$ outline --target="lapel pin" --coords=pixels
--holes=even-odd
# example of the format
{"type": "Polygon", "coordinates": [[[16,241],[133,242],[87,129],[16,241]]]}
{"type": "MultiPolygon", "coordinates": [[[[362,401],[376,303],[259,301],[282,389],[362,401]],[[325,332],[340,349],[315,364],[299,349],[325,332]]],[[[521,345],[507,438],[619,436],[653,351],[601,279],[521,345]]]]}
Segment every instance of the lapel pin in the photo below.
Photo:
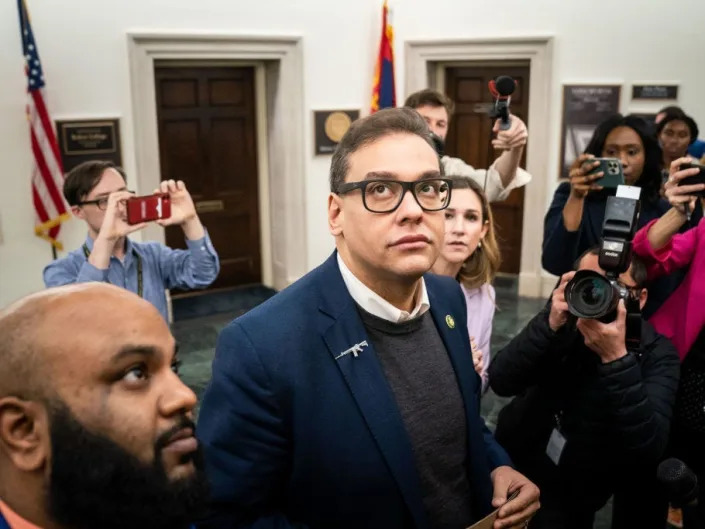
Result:
{"type": "Polygon", "coordinates": [[[454,318],[450,315],[446,315],[445,320],[447,325],[450,329],[454,329],[455,327],[455,323],[454,318]]]}
{"type": "Polygon", "coordinates": [[[368,347],[368,343],[365,341],[357,344],[344,351],[334,358],[337,360],[349,354],[353,354],[356,359],[362,351],[363,347],[368,347]]]}

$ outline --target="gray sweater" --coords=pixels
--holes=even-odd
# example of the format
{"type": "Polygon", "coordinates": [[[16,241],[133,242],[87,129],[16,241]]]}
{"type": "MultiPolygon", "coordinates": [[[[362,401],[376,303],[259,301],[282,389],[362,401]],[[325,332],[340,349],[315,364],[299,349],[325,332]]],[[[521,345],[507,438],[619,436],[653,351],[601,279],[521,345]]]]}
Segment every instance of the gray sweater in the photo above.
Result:
{"type": "Polygon", "coordinates": [[[369,337],[374,347],[396,401],[411,443],[421,484],[424,504],[433,529],[465,529],[472,522],[470,486],[466,470],[467,438],[464,406],[453,368],[444,344],[429,312],[415,319],[401,323],[392,323],[368,313],[358,307],[369,337]]]}

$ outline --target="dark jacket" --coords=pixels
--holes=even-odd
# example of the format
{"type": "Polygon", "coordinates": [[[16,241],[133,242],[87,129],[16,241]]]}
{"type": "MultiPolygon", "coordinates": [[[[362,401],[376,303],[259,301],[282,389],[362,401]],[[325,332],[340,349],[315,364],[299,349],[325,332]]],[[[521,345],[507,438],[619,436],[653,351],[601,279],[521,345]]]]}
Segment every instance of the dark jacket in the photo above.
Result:
{"type": "Polygon", "coordinates": [[[489,383],[498,396],[517,396],[499,415],[496,437],[508,452],[518,469],[548,494],[557,491],[595,511],[614,493],[615,482],[629,475],[632,470],[652,466],[654,471],[666,447],[679,375],[679,360],[674,347],[667,339],[656,333],[648,322],[642,320],[642,336],[640,348],[613,362],[602,364],[597,355],[586,346],[579,331],[569,323],[555,334],[548,325],[549,307],[536,316],[493,360],[489,369],[489,383]],[[558,467],[545,455],[551,433],[558,421],[566,442],[558,467]]]}
{"type": "MultiPolygon", "coordinates": [[[[613,192],[605,191],[589,194],[585,199],[582,219],[579,229],[574,232],[567,231],[563,222],[562,212],[570,194],[570,184],[566,182],[559,185],[544,220],[544,235],[542,253],[542,267],[552,274],[559,276],[574,269],[575,262],[584,252],[600,243],[607,199],[613,192]]],[[[645,320],[649,318],[668,297],[683,279],[685,272],[679,272],[660,279],[649,285],[649,298],[643,311],[645,320]]],[[[641,206],[638,227],[642,227],[652,220],[659,218],[670,209],[669,203],[661,198],[654,202],[642,201],[641,206]]],[[[701,214],[698,208],[691,220],[696,223],[701,214]]]]}
{"type": "MultiPolygon", "coordinates": [[[[197,427],[204,450],[217,516],[203,527],[299,528],[400,529],[430,527],[423,505],[421,487],[410,440],[391,389],[354,302],[345,285],[334,253],[323,265],[225,328],[219,337],[213,367],[213,377],[205,393],[197,427]],[[365,340],[366,346],[359,355],[340,354],[365,340]]],[[[425,278],[432,316],[455,371],[455,379],[446,382],[458,384],[465,408],[468,440],[466,466],[472,492],[473,513],[479,519],[491,510],[492,488],[490,473],[495,467],[511,463],[479,415],[480,379],[473,369],[464,296],[456,280],[427,274],[425,278]]]]}

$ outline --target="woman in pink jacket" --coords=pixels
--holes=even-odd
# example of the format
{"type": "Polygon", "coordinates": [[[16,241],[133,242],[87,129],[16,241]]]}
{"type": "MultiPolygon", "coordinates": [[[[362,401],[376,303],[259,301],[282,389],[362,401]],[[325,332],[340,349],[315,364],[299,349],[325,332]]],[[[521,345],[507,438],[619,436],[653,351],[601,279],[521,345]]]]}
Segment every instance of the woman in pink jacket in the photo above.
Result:
{"type": "MultiPolygon", "coordinates": [[[[690,158],[680,158],[671,164],[668,180],[665,185],[665,195],[672,207],[666,214],[642,228],[635,236],[633,251],[647,262],[648,281],[671,273],[678,269],[689,267],[684,280],[654,314],[650,320],[656,330],[670,339],[676,347],[681,359],[681,376],[671,432],[671,445],[674,456],[684,461],[697,474],[699,483],[705,483],[705,218],[698,225],[683,233],[677,233],[689,219],[689,214],[705,191],[705,184],[679,185],[684,178],[698,174],[698,169],[680,169],[681,164],[691,162],[690,158]]],[[[705,527],[705,487],[701,486],[699,502],[700,527],[705,527]]]]}

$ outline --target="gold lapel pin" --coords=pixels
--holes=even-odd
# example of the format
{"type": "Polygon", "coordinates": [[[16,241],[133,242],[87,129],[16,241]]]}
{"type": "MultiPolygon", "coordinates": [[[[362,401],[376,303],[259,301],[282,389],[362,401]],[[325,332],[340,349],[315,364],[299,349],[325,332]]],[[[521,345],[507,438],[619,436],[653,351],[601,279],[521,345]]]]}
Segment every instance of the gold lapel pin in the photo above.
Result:
{"type": "Polygon", "coordinates": [[[455,323],[454,318],[450,315],[446,315],[445,320],[447,324],[450,329],[454,329],[455,327],[455,323]]]}

